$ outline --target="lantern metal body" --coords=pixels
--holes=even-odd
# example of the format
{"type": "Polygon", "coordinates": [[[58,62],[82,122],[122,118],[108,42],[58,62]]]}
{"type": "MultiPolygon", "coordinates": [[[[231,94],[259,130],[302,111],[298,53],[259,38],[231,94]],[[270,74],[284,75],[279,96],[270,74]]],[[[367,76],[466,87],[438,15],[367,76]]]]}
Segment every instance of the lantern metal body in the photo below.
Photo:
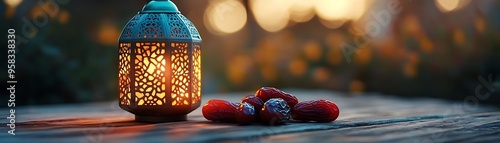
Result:
{"type": "Polygon", "coordinates": [[[119,75],[118,79],[119,91],[119,106],[123,109],[134,114],[136,121],[153,122],[161,122],[187,120],[186,115],[200,106],[201,96],[201,38],[195,26],[184,16],[180,12],[174,3],[169,0],[152,0],[136,15],[127,23],[121,34],[119,41],[119,75]]]}

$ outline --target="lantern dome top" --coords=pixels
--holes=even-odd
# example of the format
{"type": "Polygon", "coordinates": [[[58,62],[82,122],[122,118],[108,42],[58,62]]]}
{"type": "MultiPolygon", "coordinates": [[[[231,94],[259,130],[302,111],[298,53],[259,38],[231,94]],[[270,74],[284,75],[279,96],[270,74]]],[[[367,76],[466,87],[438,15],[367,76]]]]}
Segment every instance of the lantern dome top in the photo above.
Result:
{"type": "Polygon", "coordinates": [[[153,0],[144,6],[143,10],[134,16],[127,24],[123,30],[120,37],[119,42],[149,41],[168,40],[199,42],[201,42],[201,37],[198,31],[191,21],[183,15],[180,12],[172,1],[168,0],[153,0]]]}
{"type": "Polygon", "coordinates": [[[151,1],[145,5],[140,13],[180,13],[180,12],[177,7],[172,1],[168,0],[153,0],[151,1]]]}

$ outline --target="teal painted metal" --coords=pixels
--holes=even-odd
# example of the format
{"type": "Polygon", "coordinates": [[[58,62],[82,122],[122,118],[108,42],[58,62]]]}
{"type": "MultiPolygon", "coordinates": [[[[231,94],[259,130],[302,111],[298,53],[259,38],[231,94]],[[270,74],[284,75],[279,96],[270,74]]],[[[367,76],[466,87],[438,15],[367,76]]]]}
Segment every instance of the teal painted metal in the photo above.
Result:
{"type": "Polygon", "coordinates": [[[141,13],[180,13],[180,12],[175,4],[169,0],[154,0],[145,5],[141,13]]]}

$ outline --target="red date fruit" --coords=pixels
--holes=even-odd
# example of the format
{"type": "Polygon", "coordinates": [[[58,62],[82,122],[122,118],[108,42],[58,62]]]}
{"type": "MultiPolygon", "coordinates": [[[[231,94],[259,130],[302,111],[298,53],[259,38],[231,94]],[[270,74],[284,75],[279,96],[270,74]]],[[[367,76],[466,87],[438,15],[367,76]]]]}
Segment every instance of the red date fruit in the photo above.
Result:
{"type": "Polygon", "coordinates": [[[339,115],[339,109],[336,104],[330,101],[321,99],[322,100],[314,100],[301,102],[294,106],[292,110],[292,118],[296,120],[306,121],[327,122],[331,122],[337,119],[339,115]]]}
{"type": "Polygon", "coordinates": [[[254,106],[246,102],[243,102],[237,109],[236,115],[236,119],[238,123],[242,125],[246,125],[250,124],[254,121],[256,114],[254,107],[254,106]]]}
{"type": "Polygon", "coordinates": [[[283,124],[287,122],[290,118],[291,115],[290,110],[291,110],[286,101],[280,98],[272,98],[265,102],[263,107],[260,113],[260,119],[263,123],[271,125],[279,124],[283,124]]]}
{"type": "Polygon", "coordinates": [[[259,113],[262,108],[264,104],[264,102],[259,98],[255,96],[251,95],[247,96],[245,96],[242,100],[241,102],[243,103],[246,102],[252,105],[253,105],[254,109],[255,109],[256,113],[259,113]]]}
{"type": "Polygon", "coordinates": [[[286,101],[287,103],[290,107],[294,107],[298,102],[298,99],[294,96],[290,94],[275,88],[271,87],[262,87],[262,88],[256,91],[255,96],[256,96],[262,100],[264,102],[272,98],[280,98],[286,101]]]}
{"type": "Polygon", "coordinates": [[[215,99],[211,99],[203,106],[202,111],[203,116],[208,120],[216,121],[229,122],[236,122],[235,113],[236,115],[238,104],[232,103],[228,101],[215,99]]]}

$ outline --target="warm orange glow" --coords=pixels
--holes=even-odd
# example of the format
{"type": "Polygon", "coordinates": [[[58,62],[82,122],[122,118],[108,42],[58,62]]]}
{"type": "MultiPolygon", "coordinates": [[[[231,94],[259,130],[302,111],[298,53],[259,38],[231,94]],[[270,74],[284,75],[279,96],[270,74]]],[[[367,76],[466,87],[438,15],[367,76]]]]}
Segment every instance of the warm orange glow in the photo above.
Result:
{"type": "Polygon", "coordinates": [[[325,38],[326,43],[327,41],[328,47],[328,52],[326,56],[326,60],[332,65],[337,65],[341,64],[344,57],[342,54],[342,52],[340,46],[345,40],[345,38],[343,34],[339,32],[331,32],[333,33],[329,33],[325,38]]]}
{"type": "Polygon", "coordinates": [[[252,11],[256,20],[260,27],[269,32],[276,32],[280,30],[281,30],[287,26],[289,19],[289,2],[286,0],[249,0],[249,4],[252,11]]]}
{"type": "Polygon", "coordinates": [[[250,58],[246,56],[240,55],[242,56],[237,56],[230,60],[229,59],[227,65],[226,63],[227,71],[227,75],[232,84],[241,84],[245,81],[247,73],[248,72],[252,62],[250,58]]]}
{"type": "Polygon", "coordinates": [[[221,35],[234,33],[242,29],[245,25],[247,21],[247,15],[246,10],[244,6],[241,1],[237,0],[220,0],[211,2],[205,11],[204,17],[204,21],[205,25],[212,33],[221,35]]]}
{"type": "Polygon", "coordinates": [[[342,63],[343,59],[342,60],[343,56],[340,50],[341,49],[336,50],[334,49],[330,49],[330,51],[328,53],[327,57],[327,61],[332,65],[338,65],[342,63]]]}
{"type": "Polygon", "coordinates": [[[119,83],[119,88],[120,92],[119,94],[120,104],[125,105],[130,105],[131,94],[130,87],[130,80],[131,80],[129,76],[130,68],[130,52],[131,44],[129,43],[120,43],[119,46],[120,46],[119,51],[119,75],[118,79],[119,83]]]}
{"type": "Polygon", "coordinates": [[[453,34],[453,38],[455,43],[458,45],[464,45],[466,40],[466,38],[464,32],[461,30],[455,30],[453,34]]]}
{"type": "Polygon", "coordinates": [[[114,26],[115,25],[109,22],[107,22],[101,25],[97,34],[98,41],[102,44],[109,45],[114,45],[116,44],[116,40],[120,35],[120,31],[114,26]]]}
{"type": "Polygon", "coordinates": [[[403,73],[406,77],[411,78],[415,77],[417,74],[417,66],[416,64],[408,63],[406,64],[402,67],[403,73]]]}
{"type": "Polygon", "coordinates": [[[362,49],[357,50],[359,51],[354,55],[354,59],[355,63],[363,65],[364,64],[368,64],[370,61],[372,57],[372,52],[370,47],[366,47],[362,49]]]}
{"type": "Polygon", "coordinates": [[[262,76],[266,81],[276,81],[279,72],[275,65],[267,64],[260,67],[262,76]]]}
{"type": "Polygon", "coordinates": [[[358,80],[354,80],[352,81],[351,82],[349,88],[350,92],[354,94],[358,94],[363,92],[365,87],[364,83],[362,81],[358,80]]]}
{"type": "Polygon", "coordinates": [[[201,78],[201,73],[202,75],[201,68],[201,48],[199,44],[194,44],[193,58],[194,63],[193,64],[194,70],[193,68],[194,76],[196,76],[192,79],[195,79],[192,81],[193,87],[192,87],[194,91],[193,92],[194,95],[192,95],[192,103],[193,105],[200,102],[201,98],[201,90],[202,92],[201,85],[202,87],[201,78]]]}
{"type": "Polygon", "coordinates": [[[420,45],[422,46],[420,46],[423,52],[424,51],[426,53],[431,53],[433,50],[434,49],[432,41],[428,38],[427,37],[424,37],[420,38],[420,45]]]}
{"type": "Polygon", "coordinates": [[[323,53],[321,47],[319,43],[314,41],[313,41],[306,43],[304,46],[304,53],[306,58],[310,61],[317,61],[321,59],[323,53]]]}
{"type": "Polygon", "coordinates": [[[152,106],[170,104],[174,106],[183,105],[194,105],[200,102],[201,96],[201,48],[199,44],[193,44],[194,49],[192,58],[193,70],[192,75],[189,71],[190,66],[188,52],[188,43],[172,43],[169,45],[165,43],[136,43],[135,48],[131,48],[129,43],[120,43],[119,61],[119,76],[120,104],[125,105],[130,105],[131,95],[130,82],[131,84],[130,73],[134,76],[135,101],[137,105],[152,106]],[[133,61],[134,67],[130,67],[130,52],[135,52],[135,56],[133,61]],[[167,48],[172,50],[169,57],[166,57],[167,52],[167,48]],[[167,103],[167,98],[171,98],[173,102],[167,103]],[[171,76],[171,81],[166,80],[171,76]],[[171,60],[171,64],[168,63],[169,58],[171,60]],[[191,90],[189,90],[190,84],[192,84],[191,90]],[[170,91],[166,90],[170,87],[170,91]],[[194,76],[191,81],[191,76],[194,76]],[[188,102],[191,98],[191,103],[188,102]]]}
{"type": "Polygon", "coordinates": [[[414,64],[419,64],[420,62],[420,56],[416,53],[410,53],[408,56],[408,62],[414,64]]]}
{"type": "Polygon", "coordinates": [[[189,84],[190,76],[189,72],[188,43],[171,43],[171,46],[173,49],[171,56],[171,60],[172,64],[171,63],[172,75],[171,86],[172,91],[171,93],[171,97],[173,100],[171,104],[172,105],[188,105],[189,84]]]}
{"type": "Polygon", "coordinates": [[[299,76],[298,77],[302,76],[306,73],[307,69],[307,63],[303,60],[299,58],[295,58],[297,59],[292,60],[289,64],[288,66],[291,74],[295,76],[299,76]]]}
{"type": "Polygon", "coordinates": [[[477,18],[475,21],[475,26],[476,30],[480,33],[484,33],[486,25],[484,19],[481,18],[477,18]]]}
{"type": "Polygon", "coordinates": [[[164,43],[136,43],[137,49],[136,48],[135,65],[135,82],[136,90],[135,94],[138,105],[164,105],[165,103],[164,98],[166,89],[165,84],[166,76],[169,75],[165,70],[167,64],[164,55],[166,52],[166,48],[164,48],[164,43]]]}
{"type": "Polygon", "coordinates": [[[65,10],[61,10],[61,12],[59,14],[59,21],[61,24],[65,24],[69,21],[70,17],[70,13],[69,12],[65,10]]]}
{"type": "Polygon", "coordinates": [[[331,76],[330,71],[327,69],[323,67],[320,67],[313,70],[313,75],[312,75],[314,80],[318,82],[325,82],[329,80],[331,76]]]}

